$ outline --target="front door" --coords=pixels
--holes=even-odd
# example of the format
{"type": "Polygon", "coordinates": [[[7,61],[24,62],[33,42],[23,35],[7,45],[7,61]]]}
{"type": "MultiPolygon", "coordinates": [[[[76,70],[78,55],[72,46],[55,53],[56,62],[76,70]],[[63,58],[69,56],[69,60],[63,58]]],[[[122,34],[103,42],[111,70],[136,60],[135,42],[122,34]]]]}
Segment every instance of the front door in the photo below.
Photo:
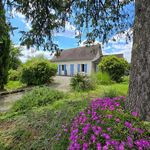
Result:
{"type": "Polygon", "coordinates": [[[74,64],[70,64],[70,75],[73,76],[74,74],[74,64]]]}

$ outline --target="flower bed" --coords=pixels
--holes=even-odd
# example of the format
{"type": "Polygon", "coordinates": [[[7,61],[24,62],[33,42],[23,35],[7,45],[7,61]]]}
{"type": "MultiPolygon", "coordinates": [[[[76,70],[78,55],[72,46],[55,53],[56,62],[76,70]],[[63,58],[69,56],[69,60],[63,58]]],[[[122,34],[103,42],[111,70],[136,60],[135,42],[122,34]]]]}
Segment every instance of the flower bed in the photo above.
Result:
{"type": "Polygon", "coordinates": [[[65,135],[66,133],[69,137],[69,150],[81,150],[79,149],[86,150],[90,149],[89,150],[93,149],[102,150],[114,149],[116,150],[133,149],[137,149],[141,150],[144,149],[148,149],[150,146],[150,139],[149,134],[146,128],[143,124],[138,117],[138,115],[135,111],[131,114],[127,112],[124,112],[124,105],[125,97],[117,97],[112,99],[108,98],[100,99],[101,98],[94,99],[88,107],[83,111],[78,114],[73,120],[70,127],[68,128],[64,127],[65,135]]]}

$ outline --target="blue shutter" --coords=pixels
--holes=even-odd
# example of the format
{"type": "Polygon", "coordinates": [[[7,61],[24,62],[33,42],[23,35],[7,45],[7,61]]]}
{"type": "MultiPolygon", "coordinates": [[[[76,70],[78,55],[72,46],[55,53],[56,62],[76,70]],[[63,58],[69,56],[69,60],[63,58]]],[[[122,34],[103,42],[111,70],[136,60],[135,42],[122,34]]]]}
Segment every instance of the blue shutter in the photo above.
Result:
{"type": "Polygon", "coordinates": [[[57,65],[57,75],[59,75],[59,65],[57,65]]]}
{"type": "Polygon", "coordinates": [[[70,64],[70,75],[73,76],[74,74],[74,64],[70,64]]]}
{"type": "Polygon", "coordinates": [[[59,65],[58,69],[59,67],[59,71],[58,74],[61,75],[61,65],[59,65]]]}
{"type": "Polygon", "coordinates": [[[84,64],[84,70],[86,74],[87,72],[87,64],[84,64]]]}
{"type": "Polygon", "coordinates": [[[64,64],[64,75],[67,75],[67,71],[66,64],[64,64]]]}
{"type": "Polygon", "coordinates": [[[80,64],[78,64],[78,72],[80,72],[80,64]]]}

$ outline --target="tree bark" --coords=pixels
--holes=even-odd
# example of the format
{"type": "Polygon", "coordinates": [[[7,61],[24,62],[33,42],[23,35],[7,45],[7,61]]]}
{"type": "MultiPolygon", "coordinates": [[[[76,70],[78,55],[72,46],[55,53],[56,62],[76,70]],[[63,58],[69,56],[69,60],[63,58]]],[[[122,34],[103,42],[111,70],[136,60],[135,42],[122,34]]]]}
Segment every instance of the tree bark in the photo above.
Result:
{"type": "Polygon", "coordinates": [[[135,20],[133,36],[133,47],[132,51],[131,70],[128,98],[127,101],[126,106],[131,112],[134,111],[138,112],[141,118],[141,119],[150,121],[150,0],[135,0],[135,20]]]}

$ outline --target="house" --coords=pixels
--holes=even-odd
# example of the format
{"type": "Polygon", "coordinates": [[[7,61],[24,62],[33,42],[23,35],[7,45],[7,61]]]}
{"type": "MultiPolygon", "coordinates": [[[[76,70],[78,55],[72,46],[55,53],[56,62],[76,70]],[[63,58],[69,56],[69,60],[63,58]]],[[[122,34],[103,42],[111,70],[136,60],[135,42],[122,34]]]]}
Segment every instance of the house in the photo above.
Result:
{"type": "MultiPolygon", "coordinates": [[[[54,56],[51,61],[56,63],[58,66],[58,72],[57,74],[59,75],[72,76],[78,73],[83,73],[89,75],[93,72],[96,72],[98,67],[97,67],[102,57],[103,57],[101,48],[100,44],[96,44],[98,45],[87,46],[75,48],[70,49],[62,51],[60,54],[60,56],[54,56]]],[[[119,55],[119,57],[122,57],[122,55],[119,55]]]]}

